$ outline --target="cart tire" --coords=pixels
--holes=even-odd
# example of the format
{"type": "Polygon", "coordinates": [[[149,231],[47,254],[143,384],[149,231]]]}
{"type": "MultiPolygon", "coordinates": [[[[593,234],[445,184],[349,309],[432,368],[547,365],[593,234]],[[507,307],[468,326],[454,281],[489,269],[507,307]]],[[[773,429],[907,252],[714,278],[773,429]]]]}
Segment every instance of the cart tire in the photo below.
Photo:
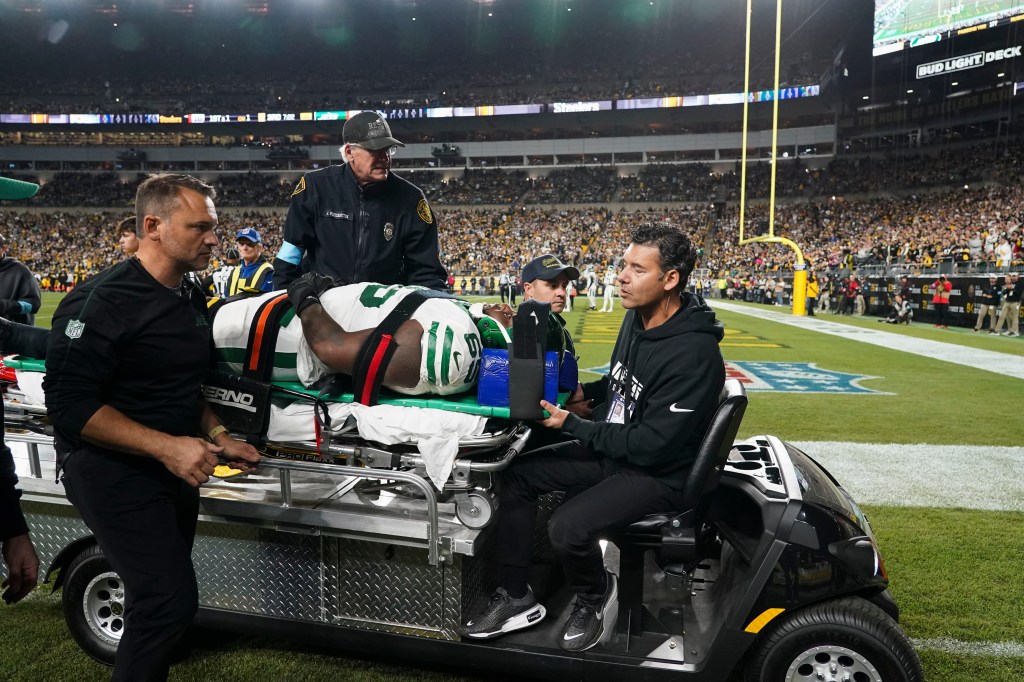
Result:
{"type": "Polygon", "coordinates": [[[884,611],[862,598],[848,597],[812,605],[778,617],[760,635],[745,668],[745,682],[793,682],[809,680],[868,682],[921,682],[924,678],[919,659],[906,634],[884,611]]]}
{"type": "Polygon", "coordinates": [[[86,653],[99,662],[109,665],[113,665],[117,648],[124,630],[124,583],[112,568],[97,545],[93,545],[75,557],[68,569],[68,576],[63,586],[62,603],[65,620],[73,638],[86,653]]]}
{"type": "Polygon", "coordinates": [[[461,523],[470,529],[481,529],[487,526],[492,520],[497,504],[496,498],[491,493],[475,490],[468,493],[469,505],[458,502],[460,496],[456,496],[456,516],[461,523]]]}

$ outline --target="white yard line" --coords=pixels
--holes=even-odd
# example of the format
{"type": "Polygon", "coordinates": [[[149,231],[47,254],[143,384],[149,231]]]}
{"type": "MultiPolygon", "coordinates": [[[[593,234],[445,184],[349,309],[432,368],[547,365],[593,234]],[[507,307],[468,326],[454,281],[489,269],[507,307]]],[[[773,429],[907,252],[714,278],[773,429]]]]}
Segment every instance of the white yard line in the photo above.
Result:
{"type": "Polygon", "coordinates": [[[1024,358],[1016,355],[978,349],[952,343],[915,338],[882,330],[868,329],[831,321],[817,317],[796,316],[760,307],[748,307],[725,301],[714,299],[707,302],[712,307],[787,325],[853,340],[987,371],[1001,375],[1024,379],[1024,358]]]}
{"type": "Polygon", "coordinates": [[[965,655],[1020,658],[1024,658],[1024,643],[1016,642],[966,642],[949,638],[921,639],[914,638],[912,642],[915,648],[937,650],[960,655],[965,655]]]}
{"type": "Polygon", "coordinates": [[[859,503],[872,505],[959,508],[1024,512],[1024,447],[973,446],[969,445],[891,444],[839,442],[793,442],[796,446],[824,466],[859,503]]]}

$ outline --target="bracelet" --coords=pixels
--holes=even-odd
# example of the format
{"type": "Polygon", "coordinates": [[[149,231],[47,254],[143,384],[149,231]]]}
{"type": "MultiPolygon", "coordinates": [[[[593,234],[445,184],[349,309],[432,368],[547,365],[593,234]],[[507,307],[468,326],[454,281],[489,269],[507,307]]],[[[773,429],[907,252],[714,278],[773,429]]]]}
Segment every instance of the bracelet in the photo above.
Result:
{"type": "Polygon", "coordinates": [[[215,441],[216,437],[223,433],[227,433],[227,429],[223,424],[219,424],[208,431],[207,437],[211,442],[215,441]]]}

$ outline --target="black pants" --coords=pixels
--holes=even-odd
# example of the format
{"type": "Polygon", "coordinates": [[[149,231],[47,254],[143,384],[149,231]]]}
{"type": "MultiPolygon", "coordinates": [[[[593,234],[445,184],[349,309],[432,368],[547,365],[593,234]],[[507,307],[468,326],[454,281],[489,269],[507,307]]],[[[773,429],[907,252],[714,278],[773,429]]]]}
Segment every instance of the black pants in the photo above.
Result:
{"type": "Polygon", "coordinates": [[[948,326],[949,322],[949,303],[936,303],[935,305],[937,313],[937,325],[948,326]]]}
{"type": "Polygon", "coordinates": [[[112,681],[161,681],[167,679],[169,665],[176,646],[191,622],[198,608],[198,591],[191,555],[198,513],[198,492],[152,459],[104,452],[88,448],[75,451],[64,463],[64,484],[69,498],[94,534],[107,560],[124,581],[126,592],[125,630],[117,651],[112,681]]]}
{"type": "Polygon", "coordinates": [[[623,527],[649,514],[676,510],[681,505],[681,494],[653,477],[635,470],[616,470],[607,459],[597,457],[576,440],[547,447],[517,459],[501,474],[499,497],[498,545],[504,565],[503,585],[515,597],[524,591],[532,552],[532,542],[539,495],[553,491],[567,491],[567,500],[552,515],[548,528],[549,537],[561,560],[569,584],[576,593],[594,595],[603,593],[605,578],[603,560],[598,542],[603,531],[623,527]]]}

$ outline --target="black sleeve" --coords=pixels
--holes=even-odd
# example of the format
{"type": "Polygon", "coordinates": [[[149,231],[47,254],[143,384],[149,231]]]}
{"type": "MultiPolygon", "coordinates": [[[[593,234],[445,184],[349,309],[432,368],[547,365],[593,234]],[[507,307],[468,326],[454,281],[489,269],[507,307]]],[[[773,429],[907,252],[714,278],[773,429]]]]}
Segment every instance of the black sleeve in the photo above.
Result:
{"type": "Polygon", "coordinates": [[[13,263],[11,268],[6,271],[6,276],[13,276],[15,280],[10,289],[12,293],[11,298],[0,300],[0,315],[5,316],[37,313],[41,305],[41,294],[38,284],[29,270],[19,263],[13,263]],[[22,312],[19,301],[25,301],[31,305],[31,310],[27,313],[22,312]]]}
{"type": "Polygon", "coordinates": [[[81,431],[93,414],[105,404],[105,392],[111,381],[118,359],[117,349],[124,332],[123,321],[131,316],[94,290],[89,296],[70,295],[61,302],[55,313],[47,350],[47,371],[44,380],[44,390],[49,417],[61,434],[74,442],[79,442],[81,431]]]}
{"type": "Polygon", "coordinates": [[[446,290],[448,273],[440,262],[440,248],[436,215],[431,210],[425,198],[421,195],[413,215],[409,218],[411,231],[411,235],[407,242],[404,257],[404,267],[406,274],[406,284],[437,290],[446,290]]]}
{"type": "Polygon", "coordinates": [[[680,444],[690,442],[704,435],[696,433],[706,425],[710,411],[716,408],[725,377],[724,364],[717,350],[717,342],[713,342],[716,348],[696,348],[687,351],[688,360],[671,365],[656,377],[649,389],[645,387],[644,412],[641,421],[623,424],[586,421],[571,413],[567,418],[562,430],[579,439],[585,445],[605,457],[625,461],[634,466],[655,471],[680,460],[680,444]]]}
{"type": "Polygon", "coordinates": [[[0,542],[28,533],[28,528],[19,504],[20,492],[16,487],[18,481],[11,451],[6,445],[0,445],[0,542]]]}
{"type": "MultiPolygon", "coordinates": [[[[304,176],[293,191],[290,201],[283,234],[284,243],[278,255],[286,252],[294,259],[296,249],[300,260],[302,255],[308,255],[309,250],[316,241],[315,235],[316,217],[313,183],[304,176]]],[[[301,263],[294,263],[276,256],[273,262],[274,274],[274,289],[285,290],[291,282],[301,276],[301,263]]]]}
{"type": "Polygon", "coordinates": [[[273,281],[274,289],[278,291],[286,290],[290,283],[302,275],[301,267],[280,259],[276,257],[273,262],[273,281]]]}

